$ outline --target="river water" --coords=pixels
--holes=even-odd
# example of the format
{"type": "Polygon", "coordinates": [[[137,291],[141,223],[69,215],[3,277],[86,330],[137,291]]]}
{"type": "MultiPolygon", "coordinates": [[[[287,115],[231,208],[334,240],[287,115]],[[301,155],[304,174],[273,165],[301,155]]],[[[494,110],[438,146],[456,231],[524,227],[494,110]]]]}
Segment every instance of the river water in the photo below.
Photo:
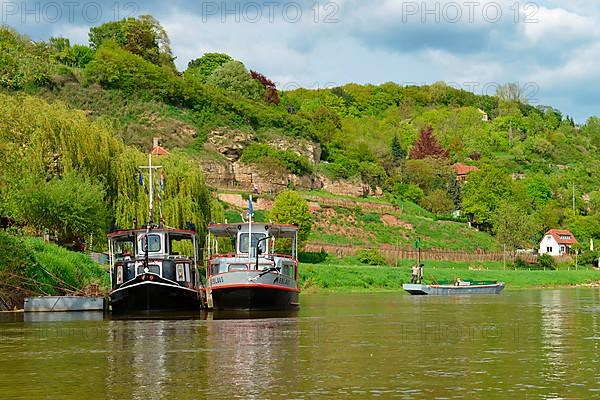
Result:
{"type": "Polygon", "coordinates": [[[561,290],[506,291],[496,296],[446,297],[413,297],[399,293],[301,295],[301,311],[291,315],[261,315],[203,314],[173,317],[115,319],[97,314],[5,314],[0,316],[0,399],[242,399],[325,398],[477,399],[600,399],[600,291],[596,289],[561,290]]]}

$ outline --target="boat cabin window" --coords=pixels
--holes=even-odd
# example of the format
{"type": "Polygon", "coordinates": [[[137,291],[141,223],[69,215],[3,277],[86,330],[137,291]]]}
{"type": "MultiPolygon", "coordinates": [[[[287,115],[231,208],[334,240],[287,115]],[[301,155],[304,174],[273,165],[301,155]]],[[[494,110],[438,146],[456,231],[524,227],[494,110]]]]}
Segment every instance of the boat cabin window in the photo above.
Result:
{"type": "Polygon", "coordinates": [[[230,264],[228,270],[230,271],[228,272],[237,271],[243,271],[248,270],[248,264],[230,264]]]}
{"type": "Polygon", "coordinates": [[[290,264],[283,264],[281,267],[281,274],[294,278],[295,276],[295,266],[290,264]]]}
{"type": "Polygon", "coordinates": [[[170,255],[182,257],[193,258],[195,254],[194,243],[191,237],[185,237],[169,235],[168,240],[168,249],[170,255]]]}
{"type": "Polygon", "coordinates": [[[115,245],[114,251],[115,257],[118,259],[133,256],[134,252],[134,244],[131,240],[126,242],[115,242],[114,247],[115,245]]]}
{"type": "MultiPolygon", "coordinates": [[[[161,235],[155,234],[147,234],[148,246],[148,253],[156,253],[161,251],[162,247],[162,239],[161,235]]],[[[139,253],[144,255],[145,251],[146,239],[146,234],[141,234],[143,235],[139,235],[139,253]]]]}
{"type": "MultiPolygon", "coordinates": [[[[249,233],[243,233],[239,235],[238,248],[238,253],[248,253],[248,247],[249,233]]],[[[254,254],[256,246],[259,240],[265,238],[267,234],[261,233],[252,233],[251,253],[254,254]]],[[[259,248],[263,254],[267,252],[267,245],[266,240],[260,242],[259,248]]]]}

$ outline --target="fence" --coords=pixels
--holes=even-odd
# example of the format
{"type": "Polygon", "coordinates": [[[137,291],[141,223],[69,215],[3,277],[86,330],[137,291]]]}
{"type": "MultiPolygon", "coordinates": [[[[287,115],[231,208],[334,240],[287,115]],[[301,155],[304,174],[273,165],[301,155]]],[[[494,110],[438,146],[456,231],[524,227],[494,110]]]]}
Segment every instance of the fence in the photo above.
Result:
{"type": "MultiPolygon", "coordinates": [[[[513,252],[491,252],[482,250],[473,252],[437,249],[421,249],[421,260],[447,261],[470,262],[478,262],[493,261],[500,262],[504,261],[512,263],[517,259],[533,264],[537,263],[538,256],[534,254],[521,254],[513,252]]],[[[355,256],[360,250],[369,249],[373,249],[374,247],[359,246],[353,245],[340,245],[317,243],[309,243],[305,246],[305,250],[311,252],[317,252],[322,251],[340,257],[355,256]]],[[[382,255],[390,265],[394,265],[400,260],[410,259],[415,261],[418,257],[418,250],[413,248],[408,248],[389,245],[381,245],[378,249],[382,255]]],[[[561,257],[556,260],[562,262],[569,261],[571,257],[561,257]]]]}
{"type": "Polygon", "coordinates": [[[397,206],[386,204],[382,204],[370,202],[352,201],[354,200],[335,199],[310,195],[304,195],[303,198],[309,201],[318,202],[322,206],[349,208],[347,209],[359,207],[364,210],[380,213],[387,213],[400,212],[401,210],[397,206]]]}

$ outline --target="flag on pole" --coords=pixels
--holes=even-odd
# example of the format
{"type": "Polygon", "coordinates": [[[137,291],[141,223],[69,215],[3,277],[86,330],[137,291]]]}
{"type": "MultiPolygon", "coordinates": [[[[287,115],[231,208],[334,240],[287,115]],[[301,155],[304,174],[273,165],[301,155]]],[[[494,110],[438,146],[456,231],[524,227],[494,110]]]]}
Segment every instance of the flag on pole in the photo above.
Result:
{"type": "Polygon", "coordinates": [[[252,197],[250,194],[248,201],[248,205],[249,215],[252,216],[253,214],[253,210],[252,197]]]}
{"type": "Polygon", "coordinates": [[[414,244],[414,246],[416,249],[420,249],[421,247],[421,243],[420,238],[417,238],[417,239],[414,244]]]}
{"type": "Polygon", "coordinates": [[[161,171],[160,178],[160,185],[161,191],[164,191],[165,187],[165,178],[164,171],[161,171]]]}

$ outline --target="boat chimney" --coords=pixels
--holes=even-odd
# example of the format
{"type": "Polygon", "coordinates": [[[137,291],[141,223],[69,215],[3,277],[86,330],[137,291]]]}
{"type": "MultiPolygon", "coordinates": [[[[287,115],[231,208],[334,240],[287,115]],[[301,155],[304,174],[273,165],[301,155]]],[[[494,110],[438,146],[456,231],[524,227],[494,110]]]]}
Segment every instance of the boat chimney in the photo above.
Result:
{"type": "Polygon", "coordinates": [[[153,148],[155,148],[159,146],[159,142],[160,138],[158,137],[153,137],[153,148]]]}

